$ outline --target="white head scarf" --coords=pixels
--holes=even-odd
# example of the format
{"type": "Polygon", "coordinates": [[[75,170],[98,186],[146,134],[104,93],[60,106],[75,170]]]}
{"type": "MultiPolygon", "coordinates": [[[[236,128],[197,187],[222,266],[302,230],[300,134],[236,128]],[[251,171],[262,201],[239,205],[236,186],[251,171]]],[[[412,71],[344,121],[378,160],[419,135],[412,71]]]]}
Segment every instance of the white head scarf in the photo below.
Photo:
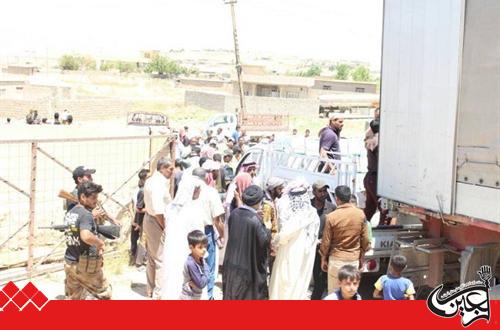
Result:
{"type": "Polygon", "coordinates": [[[284,195],[288,201],[288,207],[291,212],[295,213],[303,211],[307,211],[311,206],[310,201],[310,197],[309,193],[310,191],[310,187],[308,183],[303,179],[301,178],[291,182],[286,186],[285,190],[284,195]]]}
{"type": "Polygon", "coordinates": [[[305,230],[307,238],[308,245],[312,246],[316,243],[320,223],[316,209],[311,205],[310,198],[310,186],[303,178],[290,182],[285,188],[284,194],[278,203],[278,212],[279,230],[275,244],[287,244],[289,238],[283,233],[292,232],[299,230],[305,230]]]}
{"type": "Polygon", "coordinates": [[[193,194],[196,188],[202,187],[203,182],[199,179],[191,175],[185,174],[179,183],[179,187],[176,195],[172,203],[174,206],[181,207],[185,205],[192,200],[193,194]]]}
{"type": "Polygon", "coordinates": [[[267,181],[266,186],[266,190],[269,192],[273,191],[272,190],[281,186],[284,186],[286,182],[282,179],[277,177],[272,177],[267,181]]]}

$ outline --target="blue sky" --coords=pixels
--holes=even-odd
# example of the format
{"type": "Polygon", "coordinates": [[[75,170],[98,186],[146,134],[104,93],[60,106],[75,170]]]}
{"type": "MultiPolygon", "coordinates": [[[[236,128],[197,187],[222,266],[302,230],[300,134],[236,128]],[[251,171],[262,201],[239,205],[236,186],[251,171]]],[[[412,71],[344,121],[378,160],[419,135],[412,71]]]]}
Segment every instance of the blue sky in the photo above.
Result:
{"type": "MultiPolygon", "coordinates": [[[[2,15],[0,22],[0,54],[17,54],[31,50],[53,54],[69,51],[81,52],[128,53],[143,49],[156,49],[185,48],[189,49],[218,48],[232,49],[231,21],[229,7],[220,0],[46,0],[39,1],[26,0],[2,0],[0,4],[2,15]]],[[[383,0],[239,0],[237,6],[238,27],[242,52],[253,51],[265,53],[329,59],[345,59],[366,61],[372,63],[372,68],[378,69],[380,61],[383,0]]]]}

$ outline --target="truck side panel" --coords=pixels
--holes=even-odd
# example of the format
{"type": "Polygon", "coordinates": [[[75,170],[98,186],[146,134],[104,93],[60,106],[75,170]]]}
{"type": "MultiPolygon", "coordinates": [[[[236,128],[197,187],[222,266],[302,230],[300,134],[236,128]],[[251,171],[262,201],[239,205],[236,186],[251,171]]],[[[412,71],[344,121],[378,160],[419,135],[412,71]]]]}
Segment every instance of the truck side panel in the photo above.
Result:
{"type": "Polygon", "coordinates": [[[380,196],[437,211],[442,207],[443,212],[451,214],[454,183],[456,121],[460,63],[463,2],[455,0],[385,0],[384,18],[381,95],[381,123],[378,186],[380,196]]]}
{"type": "Polygon", "coordinates": [[[464,46],[462,70],[462,80],[459,103],[459,120],[457,136],[457,155],[458,167],[457,172],[456,213],[493,222],[500,223],[500,75],[500,0],[483,0],[481,1],[467,1],[465,19],[464,46]]]}

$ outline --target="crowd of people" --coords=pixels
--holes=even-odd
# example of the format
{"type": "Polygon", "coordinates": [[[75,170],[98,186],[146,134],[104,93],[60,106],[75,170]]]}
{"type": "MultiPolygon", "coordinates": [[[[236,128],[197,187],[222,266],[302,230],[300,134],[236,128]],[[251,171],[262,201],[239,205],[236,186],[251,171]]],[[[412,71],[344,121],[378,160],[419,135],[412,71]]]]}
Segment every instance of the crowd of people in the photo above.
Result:
{"type": "Polygon", "coordinates": [[[74,118],[72,114],[66,109],[62,113],[54,112],[52,118],[41,117],[37,110],[30,110],[26,115],[24,120],[19,120],[13,119],[9,117],[5,118],[5,121],[2,120],[1,124],[5,124],[7,125],[21,123],[25,123],[29,125],[70,125],[74,123],[74,118]]]}
{"type": "MultiPolygon", "coordinates": [[[[190,137],[188,127],[181,128],[176,143],[176,160],[159,158],[152,174],[147,170],[140,170],[138,189],[134,199],[136,211],[131,230],[131,264],[145,267],[148,296],[153,299],[213,300],[215,283],[221,266],[223,300],[256,300],[261,299],[284,300],[322,299],[331,300],[363,299],[358,291],[365,254],[371,247],[368,222],[380,206],[372,183],[376,174],[375,163],[378,151],[378,133],[379,117],[371,122],[365,141],[368,152],[369,166],[365,184],[370,190],[365,209],[358,208],[353,198],[353,193],[348,186],[331,187],[321,179],[311,183],[299,178],[288,182],[278,177],[271,177],[265,182],[257,182],[258,163],[246,163],[236,175],[236,166],[248,147],[249,139],[244,130],[239,128],[228,137],[222,131],[208,132],[206,138],[190,137]]],[[[104,244],[97,235],[92,220],[95,203],[102,188],[91,181],[94,171],[81,167],[74,172],[76,187],[74,192],[80,203],[68,210],[65,221],[74,226],[68,233],[67,271],[66,292],[69,298],[80,299],[84,290],[101,299],[110,298],[110,286],[102,273],[102,251],[104,244]],[[89,267],[89,255],[95,255],[98,267],[89,267]]],[[[406,266],[405,256],[393,256],[388,272],[375,283],[373,297],[387,299],[414,299],[415,292],[412,283],[401,275],[406,266]]],[[[343,125],[343,118],[331,117],[328,125],[320,131],[319,153],[323,158],[340,159],[340,135],[343,125]]],[[[381,223],[385,223],[385,212],[381,211],[381,223]]]]}
{"type": "MultiPolygon", "coordinates": [[[[31,125],[49,124],[58,125],[71,125],[73,122],[73,117],[66,108],[61,115],[57,111],[53,115],[52,121],[45,117],[40,117],[37,110],[30,110],[26,117],[26,124],[31,125]]],[[[8,118],[6,123],[10,123],[10,118],[8,118]]]]}

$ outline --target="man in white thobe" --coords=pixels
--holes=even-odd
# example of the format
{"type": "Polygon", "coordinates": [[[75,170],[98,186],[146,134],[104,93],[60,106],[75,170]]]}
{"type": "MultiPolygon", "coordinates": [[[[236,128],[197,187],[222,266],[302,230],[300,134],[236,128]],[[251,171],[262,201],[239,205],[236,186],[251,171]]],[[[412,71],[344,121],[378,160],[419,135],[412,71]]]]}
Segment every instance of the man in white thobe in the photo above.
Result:
{"type": "Polygon", "coordinates": [[[291,183],[286,187],[286,192],[278,204],[278,218],[279,230],[273,241],[273,247],[277,252],[270,283],[270,300],[307,300],[307,291],[311,279],[315,256],[317,240],[320,222],[316,209],[310,204],[309,188],[308,184],[299,180],[291,183]]]}

